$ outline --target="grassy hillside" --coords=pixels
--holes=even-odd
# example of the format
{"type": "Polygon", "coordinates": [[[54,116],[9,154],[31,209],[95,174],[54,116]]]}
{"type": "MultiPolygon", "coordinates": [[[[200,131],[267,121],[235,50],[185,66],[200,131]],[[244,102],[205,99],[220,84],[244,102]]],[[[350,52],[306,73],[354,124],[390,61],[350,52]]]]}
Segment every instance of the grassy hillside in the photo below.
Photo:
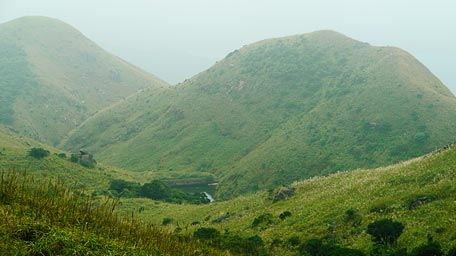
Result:
{"type": "Polygon", "coordinates": [[[357,168],[370,168],[393,163],[429,152],[454,140],[454,129],[456,125],[456,99],[442,83],[411,55],[400,49],[389,47],[374,47],[331,31],[320,31],[303,35],[267,40],[252,44],[235,51],[209,69],[177,86],[160,92],[145,91],[112,108],[96,115],[77,129],[64,144],[67,149],[87,148],[96,153],[103,162],[129,169],[169,174],[173,173],[210,174],[220,181],[218,198],[269,188],[304,178],[357,168]]]}
{"type": "Polygon", "coordinates": [[[294,183],[291,187],[296,189],[294,194],[282,200],[272,200],[279,190],[258,193],[208,205],[174,205],[139,199],[122,200],[120,210],[126,212],[137,210],[139,218],[159,224],[165,218],[173,219],[168,229],[173,230],[177,227],[185,227],[189,234],[202,227],[212,227],[224,233],[246,237],[257,234],[261,237],[272,255],[296,255],[297,246],[290,245],[289,239],[296,236],[301,243],[310,239],[320,239],[345,247],[358,249],[368,253],[372,248],[371,236],[366,233],[368,224],[380,219],[389,218],[402,223],[406,228],[398,240],[397,248],[407,248],[409,253],[413,248],[426,243],[428,234],[441,244],[445,252],[456,245],[455,207],[454,202],[456,194],[456,149],[450,149],[390,166],[376,169],[342,172],[325,177],[317,177],[294,183]],[[288,210],[292,214],[282,220],[278,217],[288,210]],[[259,216],[265,216],[258,225],[259,216]]]}
{"type": "Polygon", "coordinates": [[[167,86],[163,81],[106,52],[69,25],[57,20],[43,17],[24,17],[0,25],[0,91],[1,89],[0,123],[11,126],[22,134],[46,143],[56,145],[68,132],[76,127],[87,118],[99,110],[112,104],[143,88],[167,86]]]}
{"type": "Polygon", "coordinates": [[[65,187],[75,189],[83,190],[87,193],[92,193],[93,195],[102,194],[108,190],[110,183],[113,179],[120,179],[128,181],[149,181],[155,178],[154,175],[146,173],[137,173],[107,166],[100,163],[94,168],[87,168],[77,163],[71,162],[69,153],[35,141],[27,137],[18,134],[10,128],[0,125],[0,170],[15,170],[21,173],[25,173],[40,180],[46,178],[58,179],[65,187]],[[33,148],[42,148],[50,152],[49,156],[41,159],[37,159],[29,155],[29,151],[33,148]],[[57,154],[65,154],[60,156],[57,154]]]}
{"type": "Polygon", "coordinates": [[[117,177],[124,177],[121,172],[111,168],[102,168],[102,171],[98,168],[90,169],[69,161],[68,153],[65,160],[56,155],[63,152],[60,150],[44,145],[23,136],[19,135],[7,127],[0,126],[0,139],[1,143],[0,152],[0,170],[8,170],[13,169],[19,172],[24,172],[39,179],[47,177],[61,180],[67,187],[71,187],[75,189],[83,189],[89,192],[98,192],[107,189],[112,176],[117,177]],[[43,148],[50,151],[50,155],[42,159],[36,159],[28,154],[29,150],[36,147],[43,148]]]}
{"type": "Polygon", "coordinates": [[[20,175],[15,170],[1,171],[0,192],[0,234],[2,238],[0,242],[0,254],[5,255],[231,255],[227,252],[219,251],[198,242],[190,236],[167,233],[159,227],[142,223],[131,216],[127,218],[120,218],[113,212],[117,202],[108,200],[101,203],[62,186],[49,180],[41,181],[36,181],[30,177],[20,175]]]}

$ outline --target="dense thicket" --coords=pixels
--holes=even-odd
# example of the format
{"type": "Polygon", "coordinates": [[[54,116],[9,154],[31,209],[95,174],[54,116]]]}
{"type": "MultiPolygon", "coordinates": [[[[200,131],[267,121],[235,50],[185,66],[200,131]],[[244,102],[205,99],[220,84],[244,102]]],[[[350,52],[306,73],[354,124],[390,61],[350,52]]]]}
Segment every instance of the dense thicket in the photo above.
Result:
{"type": "Polygon", "coordinates": [[[190,193],[177,189],[171,188],[164,183],[158,180],[154,180],[145,184],[141,185],[138,183],[115,179],[116,180],[111,181],[109,189],[114,192],[113,196],[127,197],[131,198],[136,197],[143,197],[161,201],[169,202],[174,203],[180,203],[204,204],[210,202],[204,193],[190,193]]]}

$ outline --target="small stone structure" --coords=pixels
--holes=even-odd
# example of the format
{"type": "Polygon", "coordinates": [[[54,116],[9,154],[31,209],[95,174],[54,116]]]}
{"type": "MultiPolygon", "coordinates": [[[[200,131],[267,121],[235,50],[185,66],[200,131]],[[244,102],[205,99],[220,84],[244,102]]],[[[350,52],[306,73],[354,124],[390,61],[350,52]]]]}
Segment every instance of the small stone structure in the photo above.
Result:
{"type": "Polygon", "coordinates": [[[95,167],[96,163],[95,158],[94,160],[93,155],[88,152],[81,149],[80,151],[79,149],[79,153],[75,154],[72,155],[72,161],[77,162],[86,167],[92,168],[95,167]]]}

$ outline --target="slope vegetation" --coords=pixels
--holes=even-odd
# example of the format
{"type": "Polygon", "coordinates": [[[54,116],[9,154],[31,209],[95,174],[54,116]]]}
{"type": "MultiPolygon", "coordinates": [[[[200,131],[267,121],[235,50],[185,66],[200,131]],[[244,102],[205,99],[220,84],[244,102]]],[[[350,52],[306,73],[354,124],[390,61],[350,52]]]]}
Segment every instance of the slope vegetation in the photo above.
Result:
{"type": "Polygon", "coordinates": [[[106,52],[69,25],[57,20],[43,17],[24,17],[0,25],[0,88],[2,92],[0,96],[0,123],[11,126],[22,134],[46,143],[56,145],[68,132],[76,127],[84,120],[99,110],[108,106],[143,88],[167,86],[164,82],[153,76],[106,52]]]}
{"type": "Polygon", "coordinates": [[[447,251],[456,245],[454,238],[456,232],[454,214],[454,201],[456,193],[456,148],[434,153],[394,165],[377,169],[342,172],[324,177],[317,177],[294,183],[291,187],[295,189],[294,194],[290,193],[288,197],[276,197],[284,188],[239,197],[226,201],[197,206],[188,205],[158,204],[149,200],[124,200],[120,210],[127,212],[143,207],[144,211],[137,214],[142,219],[158,223],[164,218],[173,219],[168,229],[173,230],[177,225],[189,227],[187,232],[191,233],[202,227],[214,228],[220,231],[243,236],[260,235],[271,255],[296,255],[297,245],[311,239],[319,239],[342,246],[368,252],[372,250],[371,238],[366,232],[367,226],[375,221],[387,218],[401,223],[406,226],[395,247],[411,249],[425,243],[430,235],[447,251]]]}
{"type": "Polygon", "coordinates": [[[208,173],[219,179],[218,197],[222,198],[285,184],[303,178],[357,168],[370,168],[393,163],[429,152],[454,140],[454,129],[456,125],[456,99],[438,79],[411,55],[400,49],[389,47],[374,47],[331,31],[320,31],[303,35],[267,40],[252,44],[235,51],[209,69],[175,87],[160,91],[145,91],[137,94],[126,101],[95,116],[80,126],[64,144],[67,149],[87,148],[97,154],[103,162],[140,171],[186,172],[195,174],[208,173]]]}

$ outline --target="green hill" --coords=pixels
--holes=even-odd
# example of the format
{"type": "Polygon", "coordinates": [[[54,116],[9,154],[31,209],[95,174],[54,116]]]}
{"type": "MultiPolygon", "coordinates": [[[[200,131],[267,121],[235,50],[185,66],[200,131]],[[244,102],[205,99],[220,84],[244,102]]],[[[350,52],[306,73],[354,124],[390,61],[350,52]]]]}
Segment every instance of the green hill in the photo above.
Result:
{"type": "Polygon", "coordinates": [[[69,155],[62,151],[40,143],[26,137],[17,134],[9,128],[0,125],[0,139],[1,143],[0,152],[0,170],[15,170],[19,172],[24,172],[31,176],[39,179],[48,178],[59,179],[68,187],[75,189],[83,189],[89,192],[93,192],[97,193],[108,188],[113,176],[125,179],[128,175],[122,175],[122,172],[114,169],[101,167],[102,170],[96,168],[92,169],[86,168],[76,163],[69,161],[69,155]],[[42,159],[37,159],[29,155],[29,150],[33,148],[43,148],[50,152],[49,156],[42,159]],[[65,154],[65,158],[57,156],[61,153],[65,154]]]}
{"type": "Polygon", "coordinates": [[[2,92],[0,96],[0,123],[11,126],[22,134],[55,146],[67,133],[96,112],[110,105],[143,88],[167,86],[164,82],[115,56],[109,54],[72,27],[60,21],[43,17],[24,17],[0,25],[0,88],[2,92]]]}
{"type": "MultiPolygon", "coordinates": [[[[299,244],[311,239],[318,239],[344,247],[358,249],[367,253],[373,249],[371,238],[366,232],[367,226],[375,221],[386,218],[401,222],[405,228],[395,248],[407,248],[409,253],[413,248],[426,243],[428,234],[441,244],[445,252],[456,245],[455,239],[456,229],[454,216],[456,188],[456,148],[437,152],[391,166],[368,170],[357,170],[332,174],[327,177],[317,177],[297,182],[290,186],[297,190],[288,197],[281,199],[278,192],[285,189],[275,189],[268,192],[261,192],[207,205],[179,205],[160,203],[143,199],[122,199],[120,208],[121,212],[129,213],[134,210],[141,219],[155,223],[161,223],[164,218],[173,219],[168,229],[172,230],[179,226],[187,227],[190,234],[202,227],[216,228],[219,232],[246,237],[258,234],[263,240],[271,255],[297,255],[298,246],[290,244],[291,237],[299,244]],[[144,210],[138,212],[139,207],[144,210]]],[[[384,254],[388,255],[406,255],[404,254],[384,254]]]]}
{"type": "Polygon", "coordinates": [[[100,163],[94,168],[88,168],[71,161],[69,153],[35,141],[27,137],[18,134],[10,128],[0,125],[0,171],[11,170],[15,170],[19,173],[24,173],[39,180],[48,179],[59,180],[65,187],[73,189],[83,190],[87,193],[92,193],[93,195],[104,194],[108,189],[111,181],[115,179],[120,179],[128,181],[137,181],[145,178],[152,179],[154,177],[144,176],[141,174],[107,166],[100,163]],[[30,156],[29,152],[33,148],[40,148],[49,151],[49,156],[40,159],[30,156]]]}
{"type": "Polygon", "coordinates": [[[425,67],[406,51],[391,47],[374,47],[331,31],[320,31],[302,35],[266,40],[246,46],[231,53],[211,68],[175,87],[157,93],[153,91],[137,94],[116,106],[96,115],[77,129],[64,144],[66,149],[86,148],[96,153],[103,162],[138,171],[152,171],[169,175],[173,173],[210,174],[220,181],[218,192],[219,198],[270,188],[304,178],[358,168],[370,168],[393,163],[429,152],[454,140],[456,99],[446,87],[425,67]]]}

